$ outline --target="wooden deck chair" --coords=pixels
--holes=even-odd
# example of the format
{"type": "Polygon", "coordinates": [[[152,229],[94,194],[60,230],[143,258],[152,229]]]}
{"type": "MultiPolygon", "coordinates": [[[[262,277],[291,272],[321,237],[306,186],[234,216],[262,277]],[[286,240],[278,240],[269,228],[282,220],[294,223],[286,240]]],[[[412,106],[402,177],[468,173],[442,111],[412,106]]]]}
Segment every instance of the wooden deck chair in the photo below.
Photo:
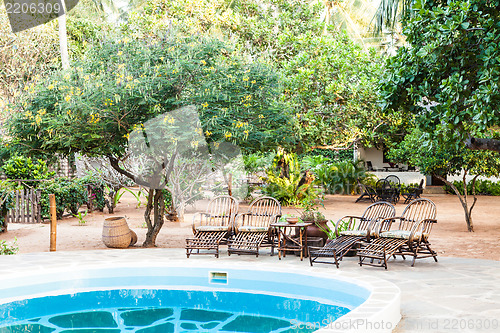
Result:
{"type": "Polygon", "coordinates": [[[277,222],[281,216],[281,206],[278,200],[271,197],[260,197],[252,202],[247,213],[239,215],[237,219],[242,221],[236,225],[236,237],[230,241],[228,247],[228,254],[236,253],[237,254],[255,254],[258,258],[259,252],[259,248],[265,246],[271,246],[271,256],[274,251],[274,238],[272,234],[273,231],[270,225],[277,222]]]}
{"type": "Polygon", "coordinates": [[[220,244],[226,242],[231,235],[233,231],[234,222],[236,218],[238,210],[238,203],[236,199],[230,196],[224,195],[213,198],[209,203],[205,213],[198,213],[193,216],[193,222],[192,226],[194,237],[186,239],[186,254],[188,258],[192,254],[214,254],[218,259],[219,255],[219,248],[220,244]],[[199,250],[205,250],[202,252],[199,250]]]}
{"type": "Polygon", "coordinates": [[[339,268],[339,262],[348,251],[358,242],[363,239],[369,241],[371,237],[375,236],[374,231],[378,229],[376,221],[395,216],[395,209],[393,205],[387,202],[377,202],[369,206],[365,211],[361,217],[351,216],[345,216],[338,220],[335,227],[336,238],[322,247],[309,247],[309,257],[311,266],[315,263],[335,264],[339,268]],[[346,231],[339,231],[340,224],[348,223],[346,231]],[[317,260],[321,258],[329,258],[334,261],[327,261],[327,259],[317,260]]]}
{"type": "Polygon", "coordinates": [[[358,187],[359,187],[361,191],[361,195],[356,199],[355,203],[357,203],[362,200],[368,200],[372,203],[376,201],[377,195],[377,194],[376,190],[372,187],[368,185],[362,184],[358,179],[358,187]]]}
{"type": "Polygon", "coordinates": [[[436,209],[435,205],[431,200],[422,198],[412,201],[404,210],[400,217],[386,219],[379,222],[380,228],[379,237],[370,243],[364,243],[362,247],[358,250],[359,262],[360,266],[365,265],[384,267],[387,269],[387,261],[392,256],[401,255],[404,259],[406,255],[413,256],[412,267],[414,266],[415,259],[431,257],[437,262],[437,253],[430,248],[429,237],[433,224],[437,222],[435,219],[436,215],[436,209]],[[393,230],[390,229],[396,220],[400,222],[397,228],[393,230]]]}

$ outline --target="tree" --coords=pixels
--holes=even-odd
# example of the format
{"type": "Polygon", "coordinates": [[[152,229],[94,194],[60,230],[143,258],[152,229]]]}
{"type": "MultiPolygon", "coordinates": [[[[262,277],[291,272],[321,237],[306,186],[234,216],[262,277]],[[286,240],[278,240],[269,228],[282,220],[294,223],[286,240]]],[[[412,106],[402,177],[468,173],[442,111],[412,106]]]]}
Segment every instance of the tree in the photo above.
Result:
{"type": "MultiPolygon", "coordinates": [[[[404,140],[390,150],[390,156],[392,160],[399,162],[407,163],[418,167],[422,173],[435,176],[446,183],[452,189],[459,199],[464,211],[468,231],[474,231],[474,227],[472,217],[472,211],[476,203],[477,199],[475,191],[475,184],[478,177],[481,176],[487,177],[497,175],[500,171],[500,157],[496,153],[488,151],[473,151],[466,149],[464,143],[456,149],[455,145],[443,145],[437,140],[433,138],[432,134],[424,133],[415,127],[412,132],[406,136],[404,140]],[[459,189],[450,181],[446,179],[446,176],[462,174],[463,188],[463,194],[461,194],[459,189]],[[470,181],[472,189],[472,203],[467,192],[468,175],[473,177],[470,181]]],[[[457,142],[461,141],[456,138],[457,142]]]]}
{"type": "Polygon", "coordinates": [[[94,47],[85,58],[68,71],[58,72],[38,86],[19,103],[17,111],[11,116],[9,131],[10,135],[32,150],[36,150],[70,155],[77,152],[84,155],[106,157],[113,168],[138,184],[149,188],[148,204],[145,217],[149,229],[143,246],[152,246],[163,223],[163,188],[168,182],[168,163],[175,163],[175,153],[149,155],[168,159],[159,164],[152,163],[149,176],[137,175],[125,169],[122,161],[127,158],[130,138],[136,129],[142,129],[148,121],[186,105],[196,105],[201,123],[196,129],[197,136],[203,136],[207,143],[215,145],[225,141],[233,143],[248,151],[263,150],[285,142],[290,119],[286,109],[277,102],[277,76],[267,65],[256,62],[247,62],[233,53],[225,43],[215,39],[167,37],[140,41],[125,38],[116,42],[109,41],[94,47]],[[153,212],[153,222],[149,219],[153,212]]]}
{"type": "Polygon", "coordinates": [[[497,110],[500,106],[500,49],[499,44],[500,38],[498,2],[489,0],[449,1],[429,1],[415,0],[413,7],[413,15],[406,25],[404,32],[407,37],[408,45],[399,49],[398,54],[389,61],[385,78],[381,89],[386,108],[394,110],[400,109],[409,114],[417,115],[416,120],[419,127],[426,132],[431,133],[443,144],[454,144],[456,149],[466,146],[473,149],[487,149],[499,152],[498,129],[500,122],[500,115],[497,110]]]}

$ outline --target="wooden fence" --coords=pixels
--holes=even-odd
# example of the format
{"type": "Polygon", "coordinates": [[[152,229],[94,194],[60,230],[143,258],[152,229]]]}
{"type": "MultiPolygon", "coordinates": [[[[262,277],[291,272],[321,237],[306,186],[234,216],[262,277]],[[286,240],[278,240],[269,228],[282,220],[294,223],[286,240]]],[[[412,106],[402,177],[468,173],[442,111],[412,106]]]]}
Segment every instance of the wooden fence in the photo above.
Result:
{"type": "Polygon", "coordinates": [[[41,207],[40,203],[41,195],[41,191],[32,188],[30,189],[26,189],[16,190],[14,195],[14,199],[15,207],[8,211],[7,218],[7,223],[41,223],[41,207]]]}

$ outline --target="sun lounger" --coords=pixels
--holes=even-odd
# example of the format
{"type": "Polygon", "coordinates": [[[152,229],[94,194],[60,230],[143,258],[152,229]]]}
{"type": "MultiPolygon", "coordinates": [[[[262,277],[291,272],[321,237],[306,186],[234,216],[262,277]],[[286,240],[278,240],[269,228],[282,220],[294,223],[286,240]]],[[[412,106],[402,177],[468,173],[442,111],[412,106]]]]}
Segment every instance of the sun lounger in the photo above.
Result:
{"type": "Polygon", "coordinates": [[[258,258],[259,252],[259,248],[265,246],[271,246],[271,254],[273,254],[275,245],[270,224],[276,223],[281,216],[281,205],[277,200],[271,197],[261,197],[252,202],[247,213],[239,215],[237,220],[242,222],[236,224],[236,236],[228,243],[228,254],[236,253],[237,254],[255,254],[258,258]]]}
{"type": "Polygon", "coordinates": [[[374,236],[373,232],[377,229],[377,220],[393,217],[395,214],[395,209],[392,204],[385,202],[377,202],[369,206],[365,211],[361,217],[351,216],[345,216],[338,220],[335,226],[335,232],[337,237],[322,247],[309,247],[309,255],[311,267],[315,263],[335,264],[339,268],[339,262],[348,251],[357,243],[364,238],[367,242],[374,236]],[[339,230],[344,223],[348,223],[346,230],[342,231],[339,230]]]}
{"type": "Polygon", "coordinates": [[[433,224],[437,222],[435,219],[436,215],[436,209],[435,205],[431,200],[425,199],[418,199],[411,202],[404,210],[402,216],[383,220],[379,222],[380,229],[378,238],[369,243],[364,243],[358,251],[359,261],[360,266],[365,265],[384,267],[387,269],[387,262],[392,256],[401,255],[404,259],[406,255],[414,257],[411,266],[413,267],[416,259],[431,257],[437,262],[437,253],[430,248],[429,237],[433,224]],[[392,231],[391,228],[395,221],[399,221],[398,227],[392,231]]]}

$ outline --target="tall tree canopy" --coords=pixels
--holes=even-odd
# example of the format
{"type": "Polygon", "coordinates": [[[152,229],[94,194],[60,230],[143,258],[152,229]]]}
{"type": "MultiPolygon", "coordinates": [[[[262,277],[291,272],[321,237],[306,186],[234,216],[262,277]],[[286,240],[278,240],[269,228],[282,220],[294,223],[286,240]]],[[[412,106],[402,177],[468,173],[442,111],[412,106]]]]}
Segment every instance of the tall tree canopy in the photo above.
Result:
{"type": "Polygon", "coordinates": [[[500,123],[500,92],[499,88],[500,76],[500,8],[498,1],[485,0],[452,1],[436,0],[414,0],[413,5],[413,14],[404,29],[408,44],[400,49],[397,54],[389,62],[382,88],[382,96],[388,109],[398,110],[415,115],[417,124],[423,130],[434,135],[431,139],[438,139],[441,144],[454,144],[457,149],[470,137],[469,147],[474,147],[474,143],[482,143],[484,148],[500,151],[500,146],[491,145],[497,135],[496,131],[500,123]],[[475,138],[489,138],[480,140],[475,138]]]}

